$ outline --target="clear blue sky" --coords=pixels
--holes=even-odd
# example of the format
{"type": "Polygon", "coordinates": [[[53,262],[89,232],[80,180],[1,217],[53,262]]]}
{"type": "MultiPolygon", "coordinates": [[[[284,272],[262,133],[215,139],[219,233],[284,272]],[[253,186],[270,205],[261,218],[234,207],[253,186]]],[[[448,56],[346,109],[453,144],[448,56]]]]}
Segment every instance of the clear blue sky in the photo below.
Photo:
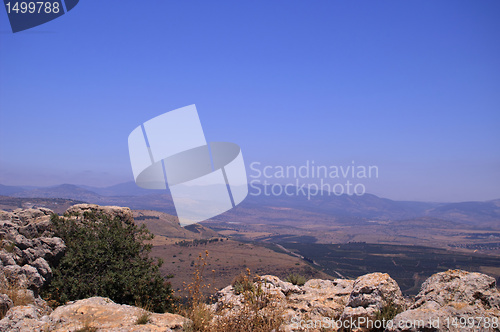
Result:
{"type": "Polygon", "coordinates": [[[299,165],[310,159],[325,165],[348,165],[353,160],[358,164],[377,165],[380,171],[379,178],[367,187],[367,191],[393,199],[449,201],[500,199],[500,0],[407,1],[293,1],[128,1],[120,0],[92,1],[84,0],[67,14],[44,25],[15,34],[11,33],[5,10],[0,11],[0,183],[8,185],[51,185],[66,183],[104,186],[133,180],[128,154],[127,137],[136,126],[157,115],[193,103],[197,105],[207,140],[236,142],[241,146],[246,163],[257,161],[267,165],[299,165]]]}

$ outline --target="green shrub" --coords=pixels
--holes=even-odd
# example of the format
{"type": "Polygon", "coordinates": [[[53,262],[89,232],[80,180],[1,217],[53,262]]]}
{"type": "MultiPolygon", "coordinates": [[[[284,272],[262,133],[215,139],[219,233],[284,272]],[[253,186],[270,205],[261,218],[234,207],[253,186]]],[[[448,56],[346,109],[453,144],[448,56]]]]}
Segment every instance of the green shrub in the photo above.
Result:
{"type": "Polygon", "coordinates": [[[151,240],[153,236],[144,225],[138,227],[133,221],[121,220],[117,217],[112,219],[105,215],[86,212],[82,218],[70,219],[53,215],[52,220],[55,235],[60,237],[65,241],[67,248],[64,256],[53,269],[53,278],[47,287],[43,290],[42,295],[54,305],[62,304],[68,301],[81,299],[94,296],[107,297],[118,303],[143,306],[157,312],[163,312],[171,309],[172,301],[172,292],[171,287],[160,274],[159,269],[161,262],[148,257],[151,248],[151,244],[144,244],[144,241],[151,240]]]}
{"type": "Polygon", "coordinates": [[[294,285],[303,286],[306,282],[307,281],[306,277],[303,276],[298,274],[292,273],[293,274],[289,274],[286,278],[285,281],[292,283],[294,285]]]}

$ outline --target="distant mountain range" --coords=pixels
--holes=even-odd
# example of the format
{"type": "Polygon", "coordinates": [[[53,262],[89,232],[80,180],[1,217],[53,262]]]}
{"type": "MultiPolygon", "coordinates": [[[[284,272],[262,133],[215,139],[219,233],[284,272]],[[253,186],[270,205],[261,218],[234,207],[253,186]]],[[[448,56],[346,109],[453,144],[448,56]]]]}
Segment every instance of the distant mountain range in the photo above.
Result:
{"type": "MultiPolygon", "coordinates": [[[[107,187],[94,187],[82,185],[63,184],[55,186],[44,187],[22,186],[8,186],[0,184],[0,195],[22,197],[42,197],[47,198],[51,197],[64,198],[69,198],[68,195],[78,196],[82,195],[115,196],[135,196],[150,195],[155,192],[161,192],[159,191],[140,188],[133,182],[127,182],[107,187]]],[[[162,190],[161,193],[164,194],[166,190],[162,190]]]]}
{"type": "Polygon", "coordinates": [[[103,188],[65,184],[47,187],[33,187],[11,186],[0,185],[0,195],[13,197],[26,198],[60,198],[76,200],[94,204],[124,206],[139,210],[155,210],[175,215],[175,210],[170,193],[166,190],[148,190],[140,188],[134,182],[130,182],[103,188]]]}
{"type": "MultiPolygon", "coordinates": [[[[255,215],[255,211],[260,211],[266,208],[287,209],[326,216],[334,216],[340,220],[355,218],[381,220],[402,220],[416,218],[429,217],[468,224],[480,224],[484,226],[500,226],[500,199],[482,202],[440,203],[404,201],[397,201],[379,197],[371,194],[366,194],[361,196],[351,195],[344,195],[338,196],[325,192],[308,199],[305,195],[289,196],[285,194],[277,195],[257,195],[251,190],[245,201],[236,208],[222,215],[221,219],[237,219],[243,215],[255,215]]],[[[166,190],[149,190],[140,188],[133,181],[103,188],[65,184],[50,187],[0,186],[0,195],[25,198],[62,198],[88,202],[103,205],[114,205],[127,206],[133,209],[152,210],[160,211],[175,215],[175,210],[170,193],[166,190]]]]}

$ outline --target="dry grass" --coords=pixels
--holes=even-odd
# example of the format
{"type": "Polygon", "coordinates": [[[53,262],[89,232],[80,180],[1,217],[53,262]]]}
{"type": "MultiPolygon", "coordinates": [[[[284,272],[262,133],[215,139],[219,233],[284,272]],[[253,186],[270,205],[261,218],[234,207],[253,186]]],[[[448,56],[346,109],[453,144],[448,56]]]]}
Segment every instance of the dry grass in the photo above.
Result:
{"type": "Polygon", "coordinates": [[[221,308],[211,323],[209,331],[218,332],[229,332],[260,331],[265,332],[280,331],[284,320],[284,304],[277,294],[270,291],[269,287],[258,275],[252,276],[248,268],[247,273],[238,277],[235,283],[237,285],[241,285],[240,292],[243,295],[242,306],[234,308],[221,308]]]}
{"type": "Polygon", "coordinates": [[[209,253],[206,249],[204,253],[199,253],[199,254],[194,265],[194,271],[192,275],[192,280],[188,285],[184,284],[185,291],[187,291],[187,297],[183,298],[184,306],[178,309],[179,313],[191,320],[191,324],[185,327],[186,331],[209,331],[208,329],[213,316],[212,312],[208,308],[206,304],[207,300],[212,300],[212,297],[207,298],[204,294],[212,288],[211,284],[205,281],[204,273],[207,266],[207,261],[209,258],[209,253]]]}
{"type": "Polygon", "coordinates": [[[240,307],[234,308],[224,307],[219,309],[215,313],[214,308],[207,304],[214,301],[213,297],[205,297],[202,290],[205,288],[211,289],[210,284],[205,284],[203,274],[207,265],[207,261],[209,257],[209,252],[205,250],[205,254],[198,255],[192,282],[186,286],[189,295],[184,300],[185,304],[183,308],[179,308],[178,313],[190,319],[191,323],[185,327],[185,331],[194,332],[228,332],[259,331],[263,332],[272,331],[279,331],[283,321],[284,306],[276,294],[269,292],[264,283],[258,276],[252,276],[249,269],[235,279],[233,286],[239,289],[239,294],[241,294],[243,299],[240,307]]]}
{"type": "Polygon", "coordinates": [[[206,304],[202,303],[199,303],[192,305],[188,308],[186,314],[185,312],[186,317],[192,321],[184,327],[186,332],[208,331],[212,331],[211,326],[211,321],[212,323],[214,313],[210,310],[206,304]]]}
{"type": "Polygon", "coordinates": [[[151,319],[151,313],[147,311],[144,310],[138,317],[136,321],[136,324],[139,325],[144,325],[149,323],[151,319]]]}
{"type": "Polygon", "coordinates": [[[246,292],[254,292],[255,290],[254,281],[255,283],[258,279],[259,278],[254,278],[251,276],[250,269],[247,268],[246,273],[240,273],[235,279],[232,284],[233,290],[233,291],[236,295],[243,294],[246,292]]]}
{"type": "MultiPolygon", "coordinates": [[[[30,292],[27,288],[21,286],[13,282],[3,274],[0,277],[0,294],[6,294],[12,301],[14,306],[21,306],[25,305],[32,304],[34,300],[30,292]]],[[[6,315],[6,310],[0,310],[0,320],[6,315]]]]}
{"type": "Polygon", "coordinates": [[[138,325],[143,325],[147,324],[151,322],[151,314],[152,316],[151,310],[151,306],[147,305],[146,306],[142,306],[138,303],[137,302],[135,306],[141,308],[141,311],[136,320],[135,324],[138,325]]]}

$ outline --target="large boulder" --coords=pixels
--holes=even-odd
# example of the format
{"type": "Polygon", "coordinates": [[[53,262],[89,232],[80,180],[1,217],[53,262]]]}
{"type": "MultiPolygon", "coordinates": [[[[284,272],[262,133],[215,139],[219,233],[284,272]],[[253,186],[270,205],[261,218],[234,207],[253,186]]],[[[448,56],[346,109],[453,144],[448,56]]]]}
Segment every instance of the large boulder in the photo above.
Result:
{"type": "Polygon", "coordinates": [[[453,302],[458,302],[487,309],[495,308],[500,310],[500,298],[495,279],[494,278],[484,274],[459,270],[447,270],[449,271],[435,274],[429,278],[422,284],[421,289],[412,308],[417,308],[430,301],[436,302],[438,305],[443,306],[453,302]]]}
{"type": "Polygon", "coordinates": [[[492,331],[498,331],[500,318],[500,294],[496,286],[494,278],[480,273],[475,273],[458,270],[451,270],[435,274],[424,282],[419,293],[410,309],[397,315],[388,331],[492,331]],[[491,323],[496,321],[496,329],[491,323]]]}
{"type": "Polygon", "coordinates": [[[74,331],[86,327],[93,327],[101,331],[180,331],[189,320],[179,315],[167,313],[162,314],[150,313],[138,307],[117,304],[109,299],[100,297],[93,297],[86,299],[68,303],[69,304],[56,308],[53,313],[49,316],[54,331],[74,331]],[[139,325],[137,323],[138,319],[145,314],[148,319],[147,323],[139,325]]]}
{"type": "Polygon", "coordinates": [[[353,289],[341,316],[341,321],[349,321],[352,326],[366,327],[368,321],[372,321],[376,319],[377,314],[387,306],[403,309],[407,304],[398,285],[395,280],[385,273],[371,273],[357,278],[353,285],[353,289]]]}
{"type": "Polygon", "coordinates": [[[137,307],[117,304],[106,298],[96,297],[72,302],[57,308],[53,311],[41,310],[39,305],[33,304],[11,308],[0,322],[0,331],[26,332],[37,331],[47,331],[64,332],[85,330],[106,331],[160,331],[164,332],[173,331],[182,331],[189,320],[179,315],[167,313],[161,314],[151,313],[137,307]],[[138,322],[140,318],[145,318],[142,325],[138,322]]]}
{"type": "Polygon", "coordinates": [[[300,287],[301,292],[296,292],[288,296],[286,305],[284,331],[291,331],[300,330],[298,327],[298,322],[303,322],[305,327],[310,322],[315,322],[329,320],[338,320],[343,312],[353,288],[354,280],[340,279],[331,280],[311,279],[300,287]]]}
{"type": "Polygon", "coordinates": [[[45,223],[43,222],[49,221],[53,211],[49,209],[41,207],[42,208],[30,209],[17,209],[12,212],[15,220],[20,220],[24,226],[30,224],[45,223]]]}

